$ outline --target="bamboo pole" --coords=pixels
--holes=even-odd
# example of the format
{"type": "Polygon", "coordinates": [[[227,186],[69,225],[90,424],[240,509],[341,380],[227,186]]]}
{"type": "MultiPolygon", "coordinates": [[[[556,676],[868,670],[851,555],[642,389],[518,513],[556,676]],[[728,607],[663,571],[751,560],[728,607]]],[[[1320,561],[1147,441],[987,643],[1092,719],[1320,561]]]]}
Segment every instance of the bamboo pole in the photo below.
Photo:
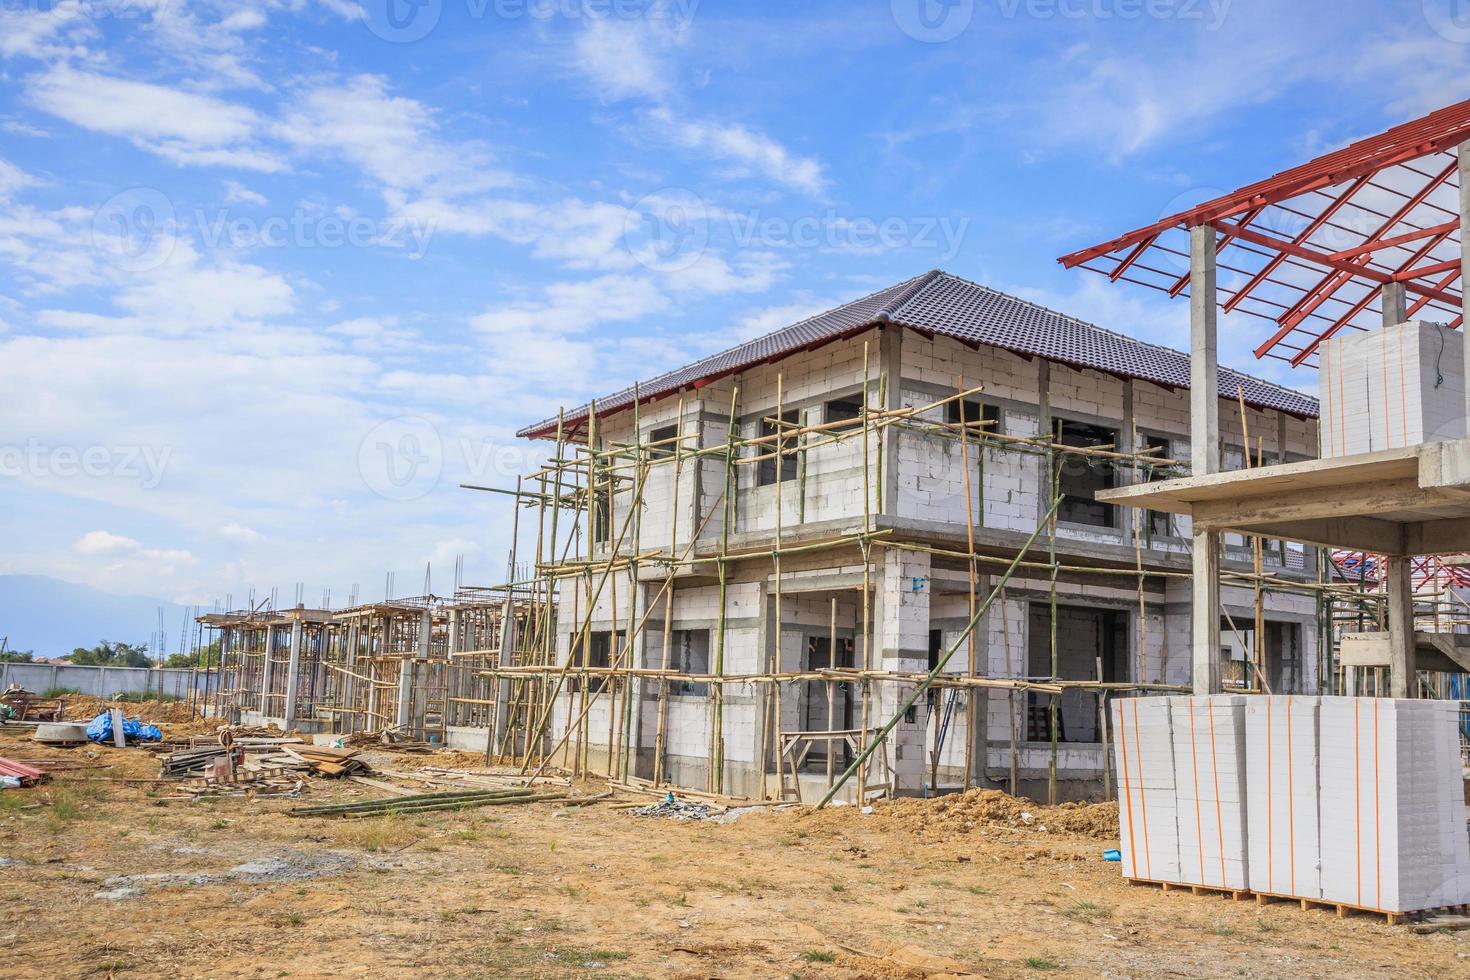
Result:
{"type": "MultiPolygon", "coordinates": [[[[885,724],[874,739],[859,755],[817,805],[817,810],[825,807],[853,774],[860,771],[866,760],[883,742],[907,712],[940,675],[950,659],[966,638],[963,634],[940,658],[938,663],[928,672],[885,724]]],[[[1025,544],[1017,553],[1016,560],[1006,571],[966,626],[965,635],[974,630],[1003,587],[1016,571],[1019,561],[1030,548],[1047,523],[1042,521],[1032,533],[1025,544]]],[[[1054,515],[1060,504],[1059,498],[1053,505],[1048,518],[1054,515]]]]}

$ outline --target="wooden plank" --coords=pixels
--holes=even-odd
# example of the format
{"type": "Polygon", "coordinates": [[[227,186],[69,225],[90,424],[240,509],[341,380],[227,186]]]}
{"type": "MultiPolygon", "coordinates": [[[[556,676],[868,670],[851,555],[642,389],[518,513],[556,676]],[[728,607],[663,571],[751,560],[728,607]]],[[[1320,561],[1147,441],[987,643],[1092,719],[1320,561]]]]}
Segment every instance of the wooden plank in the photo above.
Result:
{"type": "Polygon", "coordinates": [[[349,775],[344,778],[350,781],[371,787],[396,796],[405,796],[416,795],[416,791],[385,782],[357,775],[349,775]]]}

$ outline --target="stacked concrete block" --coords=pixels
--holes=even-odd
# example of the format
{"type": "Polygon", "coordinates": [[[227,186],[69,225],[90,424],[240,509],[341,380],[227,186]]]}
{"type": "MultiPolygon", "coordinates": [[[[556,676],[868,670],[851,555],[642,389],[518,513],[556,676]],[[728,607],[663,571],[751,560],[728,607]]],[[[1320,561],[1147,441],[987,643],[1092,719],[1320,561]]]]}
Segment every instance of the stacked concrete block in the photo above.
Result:
{"type": "Polygon", "coordinates": [[[1246,737],[1248,824],[1251,850],[1249,889],[1266,894],[1314,898],[1321,896],[1320,797],[1317,775],[1319,767],[1318,727],[1320,698],[1308,696],[1252,697],[1246,707],[1246,737]]]}
{"type": "Polygon", "coordinates": [[[1186,883],[1233,889],[1246,889],[1249,875],[1247,849],[1245,755],[1245,696],[1220,695],[1208,697],[1175,698],[1171,707],[1172,736],[1175,773],[1180,871],[1186,883]]]}
{"type": "Polygon", "coordinates": [[[1149,697],[1114,700],[1111,705],[1124,877],[1152,881],[1181,882],[1176,768],[1171,731],[1171,697],[1149,697]]]}
{"type": "Polygon", "coordinates": [[[1457,703],[1441,701],[1327,697],[1217,697],[1145,698],[1113,702],[1113,718],[1125,877],[1264,893],[1397,913],[1470,903],[1470,846],[1460,764],[1457,703]]]}
{"type": "Polygon", "coordinates": [[[1453,702],[1326,697],[1321,699],[1320,725],[1321,769],[1322,900],[1394,912],[1470,903],[1470,851],[1458,750],[1457,711],[1453,702]]]}
{"type": "Polygon", "coordinates": [[[1322,405],[1319,451],[1324,458],[1398,448],[1466,437],[1463,333],[1441,325],[1418,320],[1378,330],[1341,335],[1323,343],[1320,358],[1322,405]]]}

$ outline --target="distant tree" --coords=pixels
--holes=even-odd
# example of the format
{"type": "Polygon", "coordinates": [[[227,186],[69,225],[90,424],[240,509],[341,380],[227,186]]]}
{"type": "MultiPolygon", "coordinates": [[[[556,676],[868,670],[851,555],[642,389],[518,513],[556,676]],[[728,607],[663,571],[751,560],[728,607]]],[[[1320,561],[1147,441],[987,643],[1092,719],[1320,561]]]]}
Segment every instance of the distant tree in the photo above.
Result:
{"type": "Polygon", "coordinates": [[[171,668],[183,668],[198,667],[202,668],[218,666],[220,661],[220,644],[217,640],[193,652],[172,654],[164,661],[164,666],[171,668]]]}
{"type": "Polygon", "coordinates": [[[24,651],[14,650],[8,650],[0,654],[0,662],[21,663],[34,662],[34,652],[29,650],[24,651]]]}
{"type": "Polygon", "coordinates": [[[65,659],[76,665],[94,666],[149,667],[153,665],[147,654],[147,644],[132,644],[103,640],[93,648],[76,648],[65,659]]]}

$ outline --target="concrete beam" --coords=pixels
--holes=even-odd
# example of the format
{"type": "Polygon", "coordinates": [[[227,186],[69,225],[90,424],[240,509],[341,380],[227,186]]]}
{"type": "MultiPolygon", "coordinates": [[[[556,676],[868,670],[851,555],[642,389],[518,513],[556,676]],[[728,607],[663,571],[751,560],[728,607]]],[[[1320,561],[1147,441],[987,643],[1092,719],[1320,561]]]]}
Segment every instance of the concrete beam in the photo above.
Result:
{"type": "Polygon", "coordinates": [[[1405,526],[1403,553],[1414,556],[1452,554],[1470,552],[1470,522],[1463,518],[1439,519],[1405,526]]]}
{"type": "Polygon", "coordinates": [[[1380,483],[1351,484],[1330,488],[1309,488],[1241,502],[1226,500],[1198,501],[1193,506],[1192,517],[1203,527],[1232,528],[1247,524],[1328,518],[1342,514],[1364,516],[1470,505],[1470,491],[1460,488],[1421,489],[1416,477],[1380,483]]]}
{"type": "Polygon", "coordinates": [[[1241,524],[1236,529],[1265,536],[1324,547],[1362,550],[1392,556],[1415,553],[1406,546],[1406,527],[1393,522],[1364,517],[1360,518],[1339,518],[1241,524]]]}

